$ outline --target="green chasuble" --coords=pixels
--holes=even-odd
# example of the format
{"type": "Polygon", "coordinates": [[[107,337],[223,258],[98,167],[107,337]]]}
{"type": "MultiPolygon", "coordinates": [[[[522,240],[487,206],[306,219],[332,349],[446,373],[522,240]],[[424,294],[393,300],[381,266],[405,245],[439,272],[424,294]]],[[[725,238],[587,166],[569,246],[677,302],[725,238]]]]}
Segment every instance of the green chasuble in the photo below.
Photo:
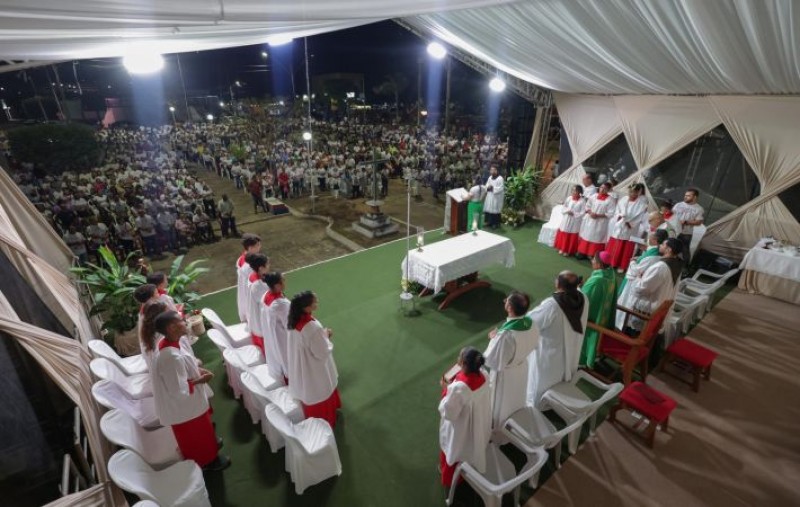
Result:
{"type": "Polygon", "coordinates": [[[503,325],[498,328],[498,331],[506,330],[521,331],[526,331],[531,329],[533,321],[529,316],[524,316],[520,318],[513,318],[506,321],[503,325]]]}
{"type": "MultiPolygon", "coordinates": [[[[660,256],[658,246],[651,246],[640,256],[633,260],[632,263],[638,263],[642,259],[647,257],[660,256]]],[[[619,285],[617,293],[617,298],[621,294],[627,282],[627,277],[623,277],[621,282],[619,285]]]]}
{"type": "MultiPolygon", "coordinates": [[[[589,304],[588,321],[604,327],[613,327],[616,307],[617,293],[617,280],[613,268],[594,270],[581,289],[586,296],[589,304]]],[[[579,364],[593,367],[599,335],[596,331],[587,328],[580,356],[579,364]]]]}
{"type": "Polygon", "coordinates": [[[478,229],[482,229],[483,225],[483,202],[479,201],[475,202],[469,200],[467,208],[467,221],[466,225],[467,231],[472,231],[473,220],[473,216],[477,214],[478,224],[478,229]]]}

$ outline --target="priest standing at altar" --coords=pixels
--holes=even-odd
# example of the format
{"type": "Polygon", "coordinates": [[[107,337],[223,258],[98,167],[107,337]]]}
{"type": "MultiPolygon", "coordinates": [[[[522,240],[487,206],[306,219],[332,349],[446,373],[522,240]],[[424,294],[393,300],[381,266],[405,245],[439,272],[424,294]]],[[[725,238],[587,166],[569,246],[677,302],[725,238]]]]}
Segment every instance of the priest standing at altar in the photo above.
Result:
{"type": "Polygon", "coordinates": [[[490,175],[485,186],[486,192],[485,202],[483,208],[486,218],[486,222],[487,226],[493,229],[497,229],[500,225],[500,218],[504,202],[504,181],[503,177],[499,175],[497,166],[493,164],[490,168],[490,175]]]}
{"type": "Polygon", "coordinates": [[[507,314],[506,322],[489,333],[490,342],[485,353],[486,366],[490,369],[490,384],[493,391],[492,422],[494,428],[499,428],[509,416],[526,405],[526,389],[528,374],[528,356],[537,346],[539,338],[530,318],[525,315],[529,305],[529,299],[527,295],[513,290],[504,301],[504,308],[507,314]]]}

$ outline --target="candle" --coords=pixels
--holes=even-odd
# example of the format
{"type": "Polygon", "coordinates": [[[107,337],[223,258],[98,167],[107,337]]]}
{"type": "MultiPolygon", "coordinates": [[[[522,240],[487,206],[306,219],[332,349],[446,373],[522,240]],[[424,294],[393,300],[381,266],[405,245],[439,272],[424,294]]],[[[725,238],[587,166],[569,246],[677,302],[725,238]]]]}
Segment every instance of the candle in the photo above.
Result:
{"type": "Polygon", "coordinates": [[[478,218],[475,214],[473,217],[472,224],[472,230],[473,232],[477,232],[478,228],[478,218]]]}
{"type": "Polygon", "coordinates": [[[417,245],[418,247],[422,247],[424,244],[424,237],[422,233],[418,233],[417,238],[417,245]]]}

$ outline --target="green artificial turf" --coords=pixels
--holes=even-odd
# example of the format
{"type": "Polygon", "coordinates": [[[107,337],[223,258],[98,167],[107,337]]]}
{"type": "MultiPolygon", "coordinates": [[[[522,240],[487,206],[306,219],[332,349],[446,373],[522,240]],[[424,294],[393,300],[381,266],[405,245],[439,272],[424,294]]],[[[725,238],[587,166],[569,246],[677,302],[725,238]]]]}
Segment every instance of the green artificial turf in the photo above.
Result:
{"type": "MultiPolygon", "coordinates": [[[[252,425],[242,403],[233,399],[218,352],[206,337],[195,346],[198,354],[216,374],[212,384],[216,394],[212,401],[218,434],[226,439],[223,452],[232,458],[233,464],[226,472],[206,474],[206,484],[214,506],[414,506],[418,507],[442,505],[446,494],[437,475],[440,377],[455,361],[460,348],[470,344],[484,350],[488,332],[505,318],[502,299],[511,288],[529,292],[535,305],[552,292],[555,275],[565,268],[586,276],[591,272],[588,263],[561,257],[553,250],[536,243],[540,225],[531,223],[519,229],[501,232],[511,238],[516,248],[516,266],[510,270],[497,265],[480,274],[493,285],[464,295],[444,311],[437,311],[437,299],[423,298],[419,304],[420,316],[406,317],[400,308],[401,261],[405,252],[405,241],[399,241],[292,272],[287,275],[287,296],[310,288],[319,296],[318,320],[334,330],[334,354],[339,373],[339,387],[343,404],[335,433],[343,468],[342,475],[309,488],[301,497],[296,495],[284,466],[284,451],[272,455],[258,425],[252,425]]],[[[236,322],[236,291],[232,289],[205,297],[200,305],[214,308],[228,324],[236,322]]],[[[458,495],[460,505],[481,505],[464,485],[458,495]]],[[[429,242],[448,238],[436,230],[426,235],[429,242]]],[[[239,253],[231,251],[232,262],[239,253]]]]}

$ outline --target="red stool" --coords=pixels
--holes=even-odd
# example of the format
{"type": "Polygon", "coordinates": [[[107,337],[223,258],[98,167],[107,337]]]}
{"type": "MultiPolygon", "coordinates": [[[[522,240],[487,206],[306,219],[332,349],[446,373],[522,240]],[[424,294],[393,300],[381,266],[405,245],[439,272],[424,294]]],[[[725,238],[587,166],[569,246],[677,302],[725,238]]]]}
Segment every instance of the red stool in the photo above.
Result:
{"type": "Polygon", "coordinates": [[[708,380],[710,379],[711,367],[718,354],[710,350],[687,338],[683,338],[676,341],[666,349],[664,357],[659,367],[659,371],[665,371],[665,366],[669,363],[674,365],[692,374],[692,381],[688,382],[683,378],[671,372],[667,371],[667,373],[689,384],[695,392],[699,391],[701,376],[708,380]]]}
{"type": "Polygon", "coordinates": [[[626,386],[619,396],[618,404],[612,408],[609,417],[612,422],[616,421],[616,412],[623,409],[638,412],[650,421],[645,433],[645,438],[650,448],[654,447],[655,433],[658,425],[662,425],[662,431],[667,431],[670,415],[677,405],[675,401],[664,394],[641,382],[637,381],[626,386]]]}

